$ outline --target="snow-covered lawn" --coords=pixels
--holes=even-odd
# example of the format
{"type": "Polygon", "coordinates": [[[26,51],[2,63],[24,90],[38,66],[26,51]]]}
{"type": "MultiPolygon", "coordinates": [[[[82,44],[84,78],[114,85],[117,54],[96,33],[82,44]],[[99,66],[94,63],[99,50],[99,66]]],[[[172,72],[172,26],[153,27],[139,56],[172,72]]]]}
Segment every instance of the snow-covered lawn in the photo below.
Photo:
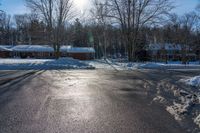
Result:
{"type": "Polygon", "coordinates": [[[85,63],[86,63],[93,66],[94,67],[98,69],[104,69],[111,70],[115,69],[104,60],[93,60],[91,61],[85,61],[85,63]]]}
{"type": "Polygon", "coordinates": [[[29,63],[40,64],[45,62],[52,61],[52,59],[17,59],[19,58],[13,59],[5,59],[1,58],[3,59],[0,58],[0,62],[1,66],[3,64],[11,64],[9,65],[16,64],[24,64],[29,63]]]}
{"type": "Polygon", "coordinates": [[[200,64],[196,63],[198,62],[193,62],[192,64],[184,65],[178,62],[170,62],[167,64],[163,63],[147,62],[145,63],[117,63],[117,64],[122,66],[127,69],[134,69],[132,70],[137,69],[200,69],[200,64]]]}
{"type": "Polygon", "coordinates": [[[143,63],[131,62],[121,62],[114,60],[109,59],[103,60],[83,61],[77,60],[70,58],[62,58],[58,60],[50,59],[0,59],[0,70],[25,70],[46,69],[44,70],[53,69],[90,69],[94,68],[112,70],[128,70],[147,69],[200,69],[200,66],[198,62],[194,62],[188,65],[182,65],[181,62],[170,62],[167,64],[161,63],[147,62],[143,63]]]}
{"type": "Polygon", "coordinates": [[[58,60],[52,59],[0,59],[0,70],[41,70],[64,69],[94,69],[94,67],[82,61],[73,59],[71,58],[62,58],[58,60]]]}
{"type": "Polygon", "coordinates": [[[125,70],[129,70],[146,69],[200,69],[200,65],[199,62],[191,62],[190,64],[186,65],[181,64],[181,62],[168,62],[168,64],[163,63],[149,62],[143,62],[145,63],[139,62],[120,62],[120,60],[116,60],[108,59],[105,60],[101,59],[103,60],[87,61],[87,63],[88,63],[96,68],[107,69],[125,70]]]}
{"type": "Polygon", "coordinates": [[[58,60],[50,59],[0,59],[0,70],[25,70],[46,69],[44,70],[53,69],[89,69],[94,68],[112,70],[128,70],[147,69],[200,69],[200,67],[199,62],[194,62],[189,65],[182,65],[181,62],[170,62],[167,64],[161,63],[147,62],[143,63],[131,62],[121,62],[117,60],[105,59],[107,60],[101,60],[83,61],[77,60],[70,58],[62,58],[58,60]]]}
{"type": "Polygon", "coordinates": [[[85,61],[89,64],[95,67],[96,68],[100,69],[115,70],[129,70],[144,69],[153,69],[160,68],[160,65],[152,63],[124,63],[116,62],[112,60],[106,59],[107,60],[102,59],[102,60],[87,61],[85,61]]]}

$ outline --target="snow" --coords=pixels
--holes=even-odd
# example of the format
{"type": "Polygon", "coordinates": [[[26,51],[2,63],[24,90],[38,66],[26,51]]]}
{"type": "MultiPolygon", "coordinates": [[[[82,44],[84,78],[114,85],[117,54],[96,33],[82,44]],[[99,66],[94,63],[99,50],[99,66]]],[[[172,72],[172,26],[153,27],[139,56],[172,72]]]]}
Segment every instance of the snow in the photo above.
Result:
{"type": "Polygon", "coordinates": [[[52,47],[45,45],[47,46],[37,45],[16,45],[18,46],[14,46],[12,49],[13,51],[20,52],[54,52],[54,49],[52,47]]]}
{"type": "Polygon", "coordinates": [[[94,48],[88,47],[70,47],[68,50],[67,48],[67,52],[70,53],[95,53],[95,52],[94,48]]]}
{"type": "Polygon", "coordinates": [[[91,47],[79,47],[65,46],[61,46],[60,50],[61,52],[72,53],[95,53],[95,49],[91,47]]]}
{"type": "Polygon", "coordinates": [[[3,59],[0,58],[0,65],[5,65],[5,64],[9,65],[16,64],[24,64],[29,63],[27,64],[33,63],[38,64],[43,63],[49,61],[53,61],[50,59],[5,59],[1,58],[3,59]]]}
{"type": "Polygon", "coordinates": [[[95,60],[91,61],[86,61],[84,62],[98,69],[112,70],[115,68],[113,67],[104,60],[95,60]]]}
{"type": "Polygon", "coordinates": [[[60,51],[63,52],[67,52],[68,50],[69,48],[70,50],[71,46],[61,46],[60,51]]]}
{"type": "Polygon", "coordinates": [[[165,50],[178,51],[182,50],[181,44],[176,44],[166,43],[162,44],[156,43],[152,43],[154,44],[149,44],[149,45],[148,49],[151,50],[157,50],[155,51],[160,50],[162,50],[164,47],[165,50]]]}
{"type": "Polygon", "coordinates": [[[189,64],[190,65],[184,65],[179,62],[180,63],[176,62],[169,62],[168,64],[162,63],[149,62],[143,63],[131,62],[129,63],[116,63],[119,65],[124,67],[124,69],[128,70],[143,69],[200,69],[200,66],[197,62],[189,64]]]}
{"type": "Polygon", "coordinates": [[[156,43],[154,44],[149,44],[149,50],[162,50],[160,49],[165,48],[165,50],[181,50],[181,45],[179,44],[174,44],[168,43],[160,44],[156,43]]]}
{"type": "Polygon", "coordinates": [[[107,60],[101,59],[103,60],[88,61],[86,62],[93,66],[97,68],[103,69],[116,70],[130,70],[147,69],[155,69],[177,70],[175,69],[181,70],[185,70],[192,69],[196,70],[200,69],[200,67],[199,62],[192,62],[188,65],[184,65],[180,63],[182,62],[168,62],[168,64],[163,63],[147,62],[142,63],[138,62],[123,62],[111,59],[105,59],[107,60]]]}
{"type": "MultiPolygon", "coordinates": [[[[54,52],[54,51],[53,47],[46,45],[19,45],[15,46],[7,45],[0,45],[0,50],[14,51],[17,52],[54,52]]],[[[95,53],[95,49],[91,47],[80,47],[64,46],[65,45],[61,46],[60,50],[61,52],[74,53],[95,53]]]]}
{"type": "MultiPolygon", "coordinates": [[[[99,69],[116,70],[129,70],[148,69],[171,69],[185,69],[183,70],[192,69],[200,69],[200,65],[197,64],[199,63],[192,63],[189,65],[182,65],[181,62],[169,62],[169,64],[162,63],[148,62],[144,63],[130,62],[120,62],[115,60],[107,59],[106,60],[102,59],[102,60],[85,61],[81,61],[75,60],[78,62],[79,62],[89,65],[87,66],[92,66],[99,69]]],[[[0,59],[0,69],[6,69],[6,67],[14,69],[13,66],[14,64],[23,66],[21,65],[30,64],[36,65],[40,64],[44,64],[48,65],[45,63],[53,62],[54,60],[43,59],[39,60],[35,59],[0,59]]],[[[64,47],[63,46],[63,51],[65,47],[67,49],[70,47],[68,46],[64,47]]],[[[195,82],[196,80],[195,81],[194,79],[189,82],[195,82]]],[[[64,63],[66,62],[63,62],[60,64],[64,63]]],[[[69,59],[71,58],[66,58],[69,59]]],[[[69,61],[68,63],[70,63],[69,61]]],[[[71,60],[72,62],[72,59],[71,60]]]]}
{"type": "Polygon", "coordinates": [[[62,58],[57,60],[51,59],[0,59],[0,70],[51,70],[68,69],[94,69],[94,67],[88,64],[81,61],[70,58],[62,58]]]}
{"type": "Polygon", "coordinates": [[[165,49],[168,50],[181,50],[182,49],[180,44],[172,44],[168,43],[164,45],[165,49]]]}
{"type": "Polygon", "coordinates": [[[182,100],[182,103],[178,103],[174,102],[172,106],[167,106],[166,109],[170,114],[174,116],[175,119],[180,121],[184,118],[182,118],[185,114],[189,112],[189,110],[194,103],[192,102],[194,102],[193,99],[184,99],[185,101],[183,102],[182,100]]]}
{"type": "Polygon", "coordinates": [[[0,46],[0,51],[11,51],[13,50],[9,49],[9,47],[4,46],[0,46]]]}
{"type": "MultiPolygon", "coordinates": [[[[199,109],[195,108],[195,105],[199,105],[200,101],[200,96],[197,94],[192,94],[192,92],[191,92],[189,93],[188,94],[184,96],[185,95],[180,96],[179,98],[181,102],[179,103],[174,102],[173,105],[169,106],[166,107],[166,109],[170,114],[174,116],[175,119],[180,121],[184,119],[186,118],[184,117],[190,113],[193,115],[196,115],[194,114],[197,113],[199,113],[199,109]],[[192,109],[196,112],[195,113],[192,113],[191,112],[192,109]]],[[[197,124],[200,128],[200,115],[194,118],[194,116],[192,116],[193,119],[195,124],[197,124]]]]}
{"type": "Polygon", "coordinates": [[[155,63],[149,63],[151,62],[147,63],[139,63],[135,62],[137,63],[133,62],[129,62],[131,63],[116,63],[116,65],[121,66],[125,69],[123,70],[129,70],[144,69],[157,69],[162,68],[162,65],[155,63]]]}
{"type": "Polygon", "coordinates": [[[94,66],[95,68],[109,70],[120,70],[118,71],[125,70],[129,70],[129,69],[121,64],[118,63],[114,61],[112,61],[108,59],[99,59],[101,60],[86,61],[88,64],[94,66]]]}
{"type": "Polygon", "coordinates": [[[197,87],[200,87],[200,76],[195,76],[197,77],[193,77],[185,80],[183,79],[180,81],[184,82],[189,85],[197,87]]]}
{"type": "Polygon", "coordinates": [[[196,117],[196,113],[199,114],[200,114],[198,106],[199,106],[200,102],[200,94],[198,90],[194,91],[195,90],[191,87],[183,86],[178,85],[182,83],[180,83],[176,81],[177,85],[173,85],[175,84],[170,81],[168,82],[163,82],[163,84],[161,80],[161,82],[157,83],[156,91],[152,101],[158,103],[162,104],[166,109],[174,118],[175,120],[179,121],[183,121],[188,118],[193,118],[195,123],[200,126],[200,115],[197,119],[196,117]]]}
{"type": "Polygon", "coordinates": [[[160,96],[156,96],[153,100],[155,102],[166,104],[167,102],[167,101],[164,97],[160,96]]]}
{"type": "Polygon", "coordinates": [[[0,47],[6,48],[9,49],[13,47],[13,45],[0,45],[0,47]]]}
{"type": "Polygon", "coordinates": [[[181,115],[182,114],[186,113],[187,111],[188,106],[187,105],[177,104],[179,103],[174,103],[174,105],[170,106],[169,106],[165,109],[172,115],[173,115],[176,120],[181,121],[182,120],[181,115]]]}
{"type": "Polygon", "coordinates": [[[194,119],[194,123],[198,125],[200,129],[200,114],[194,119]]]}

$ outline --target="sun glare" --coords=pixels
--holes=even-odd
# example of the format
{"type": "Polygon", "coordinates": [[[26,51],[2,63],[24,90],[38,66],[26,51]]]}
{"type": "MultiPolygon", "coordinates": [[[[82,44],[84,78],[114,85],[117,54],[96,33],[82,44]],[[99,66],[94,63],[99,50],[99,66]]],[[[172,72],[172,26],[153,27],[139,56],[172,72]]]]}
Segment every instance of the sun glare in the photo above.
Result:
{"type": "Polygon", "coordinates": [[[82,11],[87,8],[85,7],[87,6],[88,0],[75,0],[74,2],[76,7],[82,11]]]}

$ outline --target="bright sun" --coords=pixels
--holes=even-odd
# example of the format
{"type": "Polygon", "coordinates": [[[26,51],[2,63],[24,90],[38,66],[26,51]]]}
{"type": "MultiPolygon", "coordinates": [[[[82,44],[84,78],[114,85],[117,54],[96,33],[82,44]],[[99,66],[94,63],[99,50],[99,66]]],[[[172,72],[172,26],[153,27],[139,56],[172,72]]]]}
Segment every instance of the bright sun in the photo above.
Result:
{"type": "Polygon", "coordinates": [[[74,2],[76,7],[81,10],[84,10],[86,8],[88,1],[89,0],[75,0],[74,2]]]}

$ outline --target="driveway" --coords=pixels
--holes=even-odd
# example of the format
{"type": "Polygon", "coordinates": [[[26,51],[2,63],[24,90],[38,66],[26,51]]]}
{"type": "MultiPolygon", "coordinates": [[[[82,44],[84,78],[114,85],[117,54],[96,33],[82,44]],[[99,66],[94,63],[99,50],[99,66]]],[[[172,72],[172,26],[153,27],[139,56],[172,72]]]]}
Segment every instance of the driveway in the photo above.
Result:
{"type": "Polygon", "coordinates": [[[78,133],[103,133],[101,132],[111,133],[182,133],[186,132],[186,127],[180,125],[163,107],[156,103],[152,102],[152,98],[155,90],[154,86],[162,79],[164,81],[175,80],[188,75],[194,75],[197,73],[173,72],[168,72],[152,70],[134,71],[119,71],[91,70],[63,70],[59,71],[52,71],[38,72],[26,77],[22,78],[13,84],[7,84],[0,87],[0,133],[7,133],[65,133],[69,132],[78,133]]]}

